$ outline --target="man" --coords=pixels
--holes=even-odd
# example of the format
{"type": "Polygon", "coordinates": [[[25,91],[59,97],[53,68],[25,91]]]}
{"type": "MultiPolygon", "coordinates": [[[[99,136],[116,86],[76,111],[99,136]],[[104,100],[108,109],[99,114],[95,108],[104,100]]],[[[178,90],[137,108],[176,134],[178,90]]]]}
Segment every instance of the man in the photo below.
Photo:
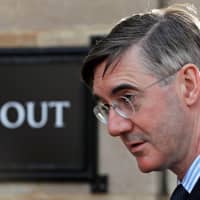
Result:
{"type": "Polygon", "coordinates": [[[160,170],[169,169],[176,174],[179,181],[178,192],[174,192],[171,199],[183,199],[200,200],[200,70],[200,23],[190,7],[183,5],[175,5],[164,9],[158,9],[151,12],[132,16],[122,20],[116,25],[108,35],[95,45],[86,58],[82,72],[83,79],[91,89],[97,100],[97,104],[94,109],[94,113],[100,121],[106,124],[110,135],[115,136],[119,136],[128,149],[135,157],[137,161],[139,169],[143,172],[148,172],[160,170]],[[183,195],[177,198],[176,195],[183,195]]]}

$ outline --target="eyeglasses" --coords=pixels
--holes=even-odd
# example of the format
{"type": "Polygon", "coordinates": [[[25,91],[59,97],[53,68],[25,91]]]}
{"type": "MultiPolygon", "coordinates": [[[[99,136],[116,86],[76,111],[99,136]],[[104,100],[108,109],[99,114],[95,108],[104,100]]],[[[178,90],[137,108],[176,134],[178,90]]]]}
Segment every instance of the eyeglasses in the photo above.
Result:
{"type": "MultiPolygon", "coordinates": [[[[125,94],[127,95],[117,97],[115,100],[113,100],[111,104],[107,104],[100,102],[94,107],[93,111],[98,120],[103,123],[106,124],[108,123],[108,118],[110,109],[112,108],[117,114],[123,118],[128,119],[136,113],[136,109],[134,105],[134,102],[135,98],[138,94],[138,93],[136,94],[125,94]]],[[[163,78],[156,81],[145,87],[141,90],[143,92],[147,89],[165,80],[169,77],[175,74],[178,70],[173,73],[163,78]]]]}

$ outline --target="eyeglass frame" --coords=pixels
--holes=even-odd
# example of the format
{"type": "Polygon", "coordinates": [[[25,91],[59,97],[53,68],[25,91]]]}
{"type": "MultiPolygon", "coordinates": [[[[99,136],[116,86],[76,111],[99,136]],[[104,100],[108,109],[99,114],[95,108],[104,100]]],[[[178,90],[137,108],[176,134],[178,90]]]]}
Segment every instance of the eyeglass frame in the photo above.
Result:
{"type": "MultiPolygon", "coordinates": [[[[111,108],[121,117],[125,119],[129,119],[130,117],[124,112],[120,109],[117,102],[119,100],[113,100],[111,104],[104,103],[100,102],[95,105],[93,109],[93,112],[97,119],[104,124],[107,124],[108,122],[108,120],[109,112],[111,108]],[[107,115],[103,115],[101,111],[103,111],[100,109],[104,106],[108,108],[108,113],[107,115]],[[101,118],[99,114],[102,114],[102,116],[101,118]]],[[[180,69],[179,69],[162,78],[157,80],[149,85],[148,85],[142,89],[141,90],[140,92],[146,92],[144,91],[159,83],[176,74],[180,69]]],[[[136,109],[135,109],[133,104],[128,98],[124,96],[119,96],[127,100],[129,101],[127,101],[132,109],[132,114],[136,113],[136,109]]],[[[129,94],[130,96],[135,97],[139,95],[139,93],[135,94],[129,94]]]]}

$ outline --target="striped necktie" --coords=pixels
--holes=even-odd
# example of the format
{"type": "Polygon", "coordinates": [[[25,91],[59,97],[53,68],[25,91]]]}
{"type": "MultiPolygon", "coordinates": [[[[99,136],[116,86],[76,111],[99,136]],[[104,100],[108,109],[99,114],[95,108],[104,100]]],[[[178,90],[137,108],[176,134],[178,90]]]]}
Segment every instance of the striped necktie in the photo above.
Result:
{"type": "Polygon", "coordinates": [[[172,194],[172,195],[170,199],[171,200],[187,200],[187,198],[189,195],[189,194],[184,188],[182,184],[179,184],[176,188],[172,194]]]}

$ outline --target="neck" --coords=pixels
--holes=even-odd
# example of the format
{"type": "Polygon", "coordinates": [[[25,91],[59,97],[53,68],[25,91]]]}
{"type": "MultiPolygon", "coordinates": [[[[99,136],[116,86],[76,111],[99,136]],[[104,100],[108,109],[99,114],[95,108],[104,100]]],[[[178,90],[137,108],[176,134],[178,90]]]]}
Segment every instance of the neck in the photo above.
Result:
{"type": "Polygon", "coordinates": [[[192,123],[191,123],[192,125],[190,129],[190,131],[188,131],[187,137],[182,139],[188,141],[187,146],[188,147],[185,147],[187,150],[183,156],[177,161],[176,162],[171,169],[177,176],[180,181],[183,179],[187,171],[191,165],[192,163],[200,153],[200,118],[199,113],[196,113],[196,116],[192,116],[191,119],[194,119],[192,123]]]}

